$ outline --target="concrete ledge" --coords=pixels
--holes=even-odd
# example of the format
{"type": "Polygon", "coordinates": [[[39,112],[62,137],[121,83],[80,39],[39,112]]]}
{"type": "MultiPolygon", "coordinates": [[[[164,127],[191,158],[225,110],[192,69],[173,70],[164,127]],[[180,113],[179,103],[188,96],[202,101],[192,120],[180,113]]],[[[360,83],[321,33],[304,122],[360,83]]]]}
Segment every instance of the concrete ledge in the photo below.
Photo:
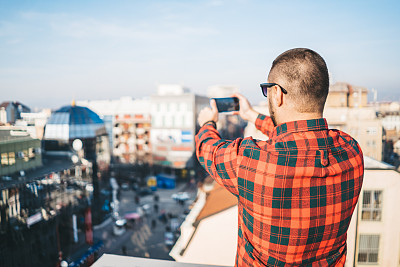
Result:
{"type": "Polygon", "coordinates": [[[172,261],[160,260],[141,258],[135,257],[123,256],[108,254],[103,254],[91,267],[143,267],[141,266],[148,267],[155,267],[153,266],[162,267],[219,267],[215,265],[204,265],[200,264],[180,263],[172,261]]]}

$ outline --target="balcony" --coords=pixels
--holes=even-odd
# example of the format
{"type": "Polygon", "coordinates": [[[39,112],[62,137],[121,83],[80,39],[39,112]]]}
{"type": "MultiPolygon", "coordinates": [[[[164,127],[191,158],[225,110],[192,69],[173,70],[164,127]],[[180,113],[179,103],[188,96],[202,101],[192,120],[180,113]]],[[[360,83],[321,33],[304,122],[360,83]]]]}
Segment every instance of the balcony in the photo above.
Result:
{"type": "Polygon", "coordinates": [[[207,265],[199,264],[183,263],[179,263],[174,261],[160,260],[142,258],[134,257],[123,256],[108,254],[103,254],[91,267],[129,267],[133,266],[138,267],[155,267],[153,266],[162,267],[219,267],[216,265],[207,265]]]}

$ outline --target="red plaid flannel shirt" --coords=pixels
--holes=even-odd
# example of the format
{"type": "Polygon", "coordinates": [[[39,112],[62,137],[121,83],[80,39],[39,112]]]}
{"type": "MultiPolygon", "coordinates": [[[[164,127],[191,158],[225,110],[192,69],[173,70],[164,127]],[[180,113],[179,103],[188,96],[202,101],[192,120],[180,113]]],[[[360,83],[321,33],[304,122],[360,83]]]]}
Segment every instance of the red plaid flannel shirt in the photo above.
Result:
{"type": "Polygon", "coordinates": [[[346,258],[346,246],[347,230],[361,190],[364,168],[362,152],[357,142],[349,135],[338,130],[329,129],[325,119],[320,119],[288,122],[274,128],[272,121],[269,117],[259,114],[255,126],[270,138],[266,141],[255,140],[250,137],[243,139],[239,138],[233,141],[223,140],[211,123],[204,125],[196,136],[196,152],[200,163],[215,180],[238,198],[238,242],[235,266],[343,266],[346,258]]]}

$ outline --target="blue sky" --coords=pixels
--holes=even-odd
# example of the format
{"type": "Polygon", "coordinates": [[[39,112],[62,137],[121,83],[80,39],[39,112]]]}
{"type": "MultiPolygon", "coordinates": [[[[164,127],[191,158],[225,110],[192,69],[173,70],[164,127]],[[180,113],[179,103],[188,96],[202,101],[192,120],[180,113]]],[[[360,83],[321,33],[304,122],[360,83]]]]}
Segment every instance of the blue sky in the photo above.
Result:
{"type": "Polygon", "coordinates": [[[378,90],[378,100],[400,100],[400,1],[254,1],[250,0],[166,1],[10,1],[0,0],[0,100],[18,100],[32,107],[58,107],[70,103],[72,99],[112,99],[127,95],[138,98],[154,94],[158,83],[181,83],[202,95],[209,86],[218,84],[239,86],[242,92],[255,104],[263,99],[259,87],[259,82],[264,82],[273,59],[285,50],[296,47],[309,47],[320,53],[327,62],[332,82],[341,81],[378,90]]]}

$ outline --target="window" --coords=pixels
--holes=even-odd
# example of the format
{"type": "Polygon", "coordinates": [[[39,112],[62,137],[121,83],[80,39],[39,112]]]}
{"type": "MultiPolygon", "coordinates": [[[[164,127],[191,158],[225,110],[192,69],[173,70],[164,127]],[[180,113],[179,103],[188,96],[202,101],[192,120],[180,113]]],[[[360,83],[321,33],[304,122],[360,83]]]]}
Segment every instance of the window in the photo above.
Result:
{"type": "Polygon", "coordinates": [[[378,261],[379,244],[379,240],[380,236],[378,235],[360,235],[359,240],[359,242],[358,263],[377,263],[378,261]]]}
{"type": "Polygon", "coordinates": [[[161,127],[163,124],[163,116],[160,115],[158,116],[153,117],[152,122],[153,126],[157,127],[161,127]]]}
{"type": "Polygon", "coordinates": [[[375,127],[368,127],[366,131],[368,135],[376,135],[377,133],[377,128],[375,127]]]}
{"type": "Polygon", "coordinates": [[[15,163],[15,152],[9,152],[9,165],[14,165],[15,163]]]}
{"type": "Polygon", "coordinates": [[[176,115],[174,121],[175,119],[174,123],[174,127],[175,127],[179,128],[183,126],[183,115],[179,114],[180,115],[176,115]]]}
{"type": "Polygon", "coordinates": [[[374,140],[367,140],[367,146],[370,147],[376,147],[376,141],[374,140]]]}
{"type": "Polygon", "coordinates": [[[164,113],[165,112],[167,111],[167,104],[165,103],[160,103],[159,108],[160,106],[159,111],[164,113]]]}
{"type": "Polygon", "coordinates": [[[178,106],[177,103],[172,102],[172,103],[169,104],[170,109],[168,110],[171,112],[176,112],[178,110],[178,106]]]}
{"type": "Polygon", "coordinates": [[[34,159],[35,157],[35,148],[29,148],[28,153],[29,159],[34,159]]]}
{"type": "Polygon", "coordinates": [[[8,158],[8,154],[6,153],[1,153],[1,165],[3,166],[7,166],[9,163],[8,158]]]}
{"type": "Polygon", "coordinates": [[[22,151],[23,155],[23,160],[26,162],[30,161],[29,160],[28,154],[28,150],[24,150],[22,151]]]}
{"type": "Polygon", "coordinates": [[[362,216],[362,220],[371,221],[380,221],[381,219],[382,207],[382,191],[380,190],[367,190],[363,192],[362,213],[361,218],[362,216]]]}
{"type": "Polygon", "coordinates": [[[167,127],[171,127],[173,123],[172,118],[173,117],[166,115],[168,116],[164,116],[164,126],[167,127]]]}
{"type": "Polygon", "coordinates": [[[184,123],[186,128],[192,127],[193,123],[193,116],[192,112],[187,112],[185,115],[185,121],[184,123]]]}

